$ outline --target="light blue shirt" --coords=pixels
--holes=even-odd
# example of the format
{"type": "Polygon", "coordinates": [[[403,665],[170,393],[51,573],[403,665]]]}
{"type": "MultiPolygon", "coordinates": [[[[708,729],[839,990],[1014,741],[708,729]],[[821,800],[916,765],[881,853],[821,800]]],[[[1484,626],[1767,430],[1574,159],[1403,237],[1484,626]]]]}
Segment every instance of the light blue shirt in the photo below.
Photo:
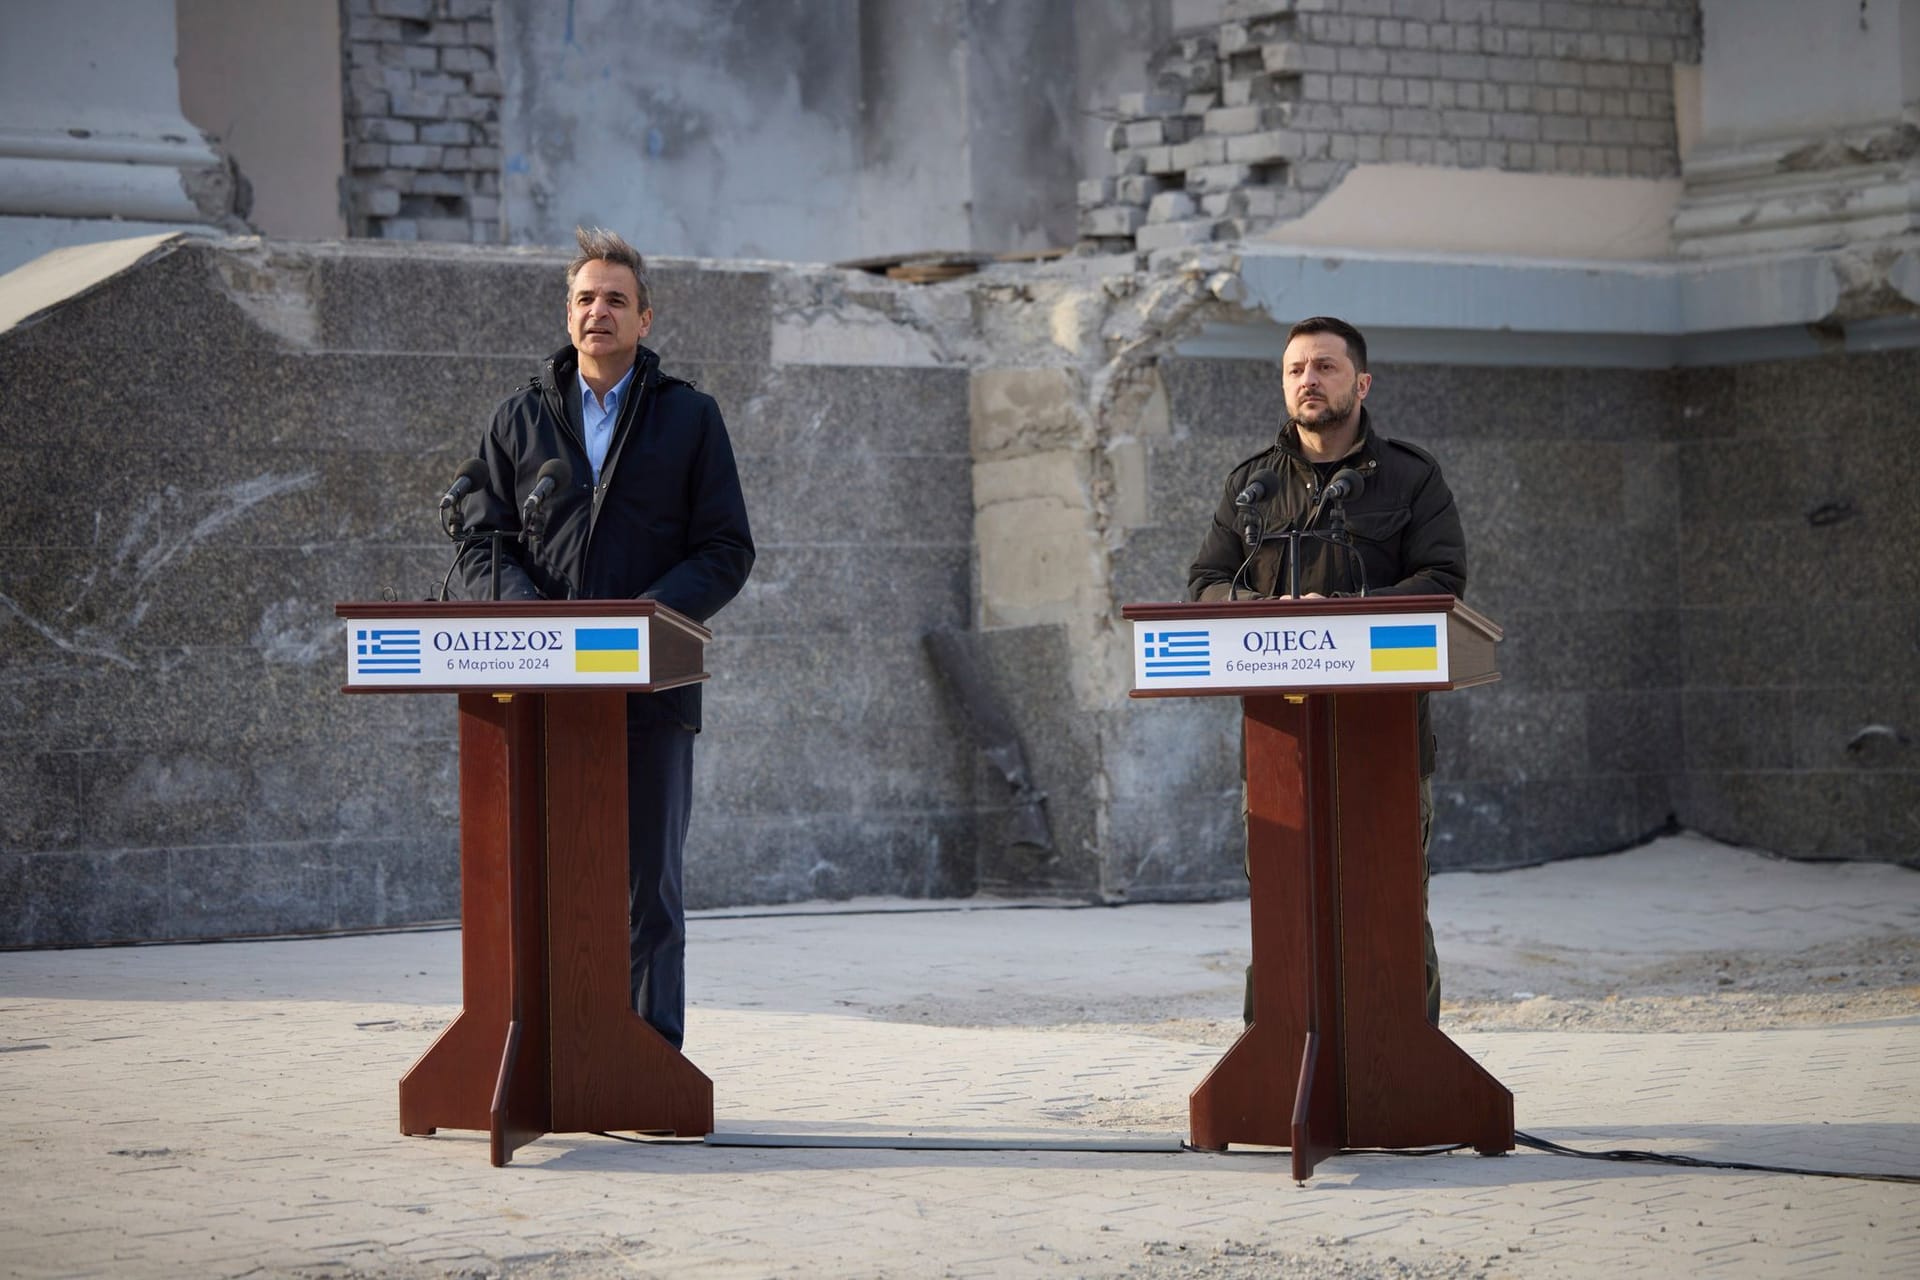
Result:
{"type": "Polygon", "coordinates": [[[580,384],[583,426],[587,451],[597,487],[610,445],[614,426],[617,420],[620,406],[631,385],[638,361],[608,393],[603,403],[597,398],[583,376],[576,374],[580,384]]]}

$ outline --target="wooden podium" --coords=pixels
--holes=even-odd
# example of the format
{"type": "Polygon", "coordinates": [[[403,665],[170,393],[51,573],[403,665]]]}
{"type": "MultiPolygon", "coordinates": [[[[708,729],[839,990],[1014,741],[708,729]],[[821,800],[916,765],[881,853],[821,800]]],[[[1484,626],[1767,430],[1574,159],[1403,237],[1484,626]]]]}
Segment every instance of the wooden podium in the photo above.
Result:
{"type": "Polygon", "coordinates": [[[1239,696],[1243,701],[1255,1020],[1190,1096],[1190,1143],[1215,1151],[1236,1143],[1290,1147],[1293,1177],[1304,1182],[1319,1161],[1345,1148],[1470,1144],[1485,1155],[1514,1148],[1512,1094],[1426,1019],[1416,694],[1494,681],[1499,627],[1449,596],[1128,605],[1122,614],[1134,622],[1135,697],[1239,696]]]}
{"type": "Polygon", "coordinates": [[[441,1127],[489,1131],[492,1165],[506,1165],[515,1149],[550,1132],[634,1130],[705,1136],[713,1127],[712,1081],[634,1012],[629,1001],[626,694],[699,682],[707,629],[651,601],[352,603],[335,607],[347,624],[349,692],[451,692],[458,693],[463,1009],[398,1083],[401,1133],[428,1136],[441,1127]]]}

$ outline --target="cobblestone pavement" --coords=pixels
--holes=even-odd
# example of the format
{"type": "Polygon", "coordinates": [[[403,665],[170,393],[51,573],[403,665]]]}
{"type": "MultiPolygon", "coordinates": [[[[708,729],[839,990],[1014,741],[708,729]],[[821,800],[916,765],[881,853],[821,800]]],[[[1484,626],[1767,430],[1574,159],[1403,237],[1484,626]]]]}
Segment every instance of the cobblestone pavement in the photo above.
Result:
{"type": "MultiPolygon", "coordinates": [[[[0,1274],[24,1276],[1313,1276],[1920,1275],[1920,1186],[1577,1160],[1545,1154],[1334,1157],[1305,1187],[1292,1182],[1283,1153],[745,1147],[549,1136],[491,1169],[484,1135],[399,1136],[394,1082],[458,1008],[458,934],[446,931],[334,939],[0,954],[0,1274]]],[[[1185,1136],[1185,1096],[1221,1051],[1192,1030],[1237,1007],[1246,904],[927,911],[898,902],[864,913],[709,914],[693,922],[690,1054],[715,1080],[719,1130],[732,1135],[925,1135],[1003,1141],[1185,1136]]],[[[1920,1016],[1853,1025],[1710,1033],[1461,1032],[1457,1039],[1514,1091],[1520,1128],[1572,1146],[1642,1148],[1744,1162],[1920,1174],[1920,1016]]],[[[1433,883],[1441,946],[1468,988],[1542,946],[1621,970],[1690,953],[1813,947],[1848,937],[1908,946],[1920,929],[1920,877],[1891,868],[1780,864],[1693,845],[1493,876],[1442,876],[1433,883]]]]}

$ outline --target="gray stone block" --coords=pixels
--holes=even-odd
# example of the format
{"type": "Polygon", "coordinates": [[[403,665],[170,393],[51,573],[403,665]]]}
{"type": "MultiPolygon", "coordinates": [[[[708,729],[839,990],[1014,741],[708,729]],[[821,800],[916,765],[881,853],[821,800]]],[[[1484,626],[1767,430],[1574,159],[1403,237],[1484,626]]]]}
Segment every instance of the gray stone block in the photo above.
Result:
{"type": "Polygon", "coordinates": [[[1597,774],[1666,775],[1684,768],[1684,732],[1680,693],[1674,690],[1589,692],[1587,712],[1588,761],[1597,774]]]}
{"type": "Polygon", "coordinates": [[[736,437],[736,451],[779,452],[790,467],[828,467],[849,451],[887,455],[932,455],[952,459],[963,478],[969,466],[968,372],[963,369],[927,368],[877,368],[787,365],[768,368],[747,397],[722,406],[731,416],[755,424],[747,443],[736,437]]]}
{"type": "Polygon", "coordinates": [[[763,271],[742,270],[732,271],[675,262],[649,265],[648,274],[656,319],[648,344],[657,351],[668,368],[676,361],[727,361],[765,364],[771,357],[772,309],[770,302],[770,275],[763,271]]]}
{"type": "Polygon", "coordinates": [[[1685,545],[1676,549],[1680,594],[1692,604],[1752,607],[1769,605],[1784,599],[1813,600],[1825,595],[1834,564],[1821,554],[1813,530],[1798,518],[1702,520],[1690,524],[1685,545]]]}
{"type": "Polygon", "coordinates": [[[1199,517],[1201,523],[1191,528],[1175,524],[1157,525],[1129,531],[1126,544],[1114,557],[1114,596],[1123,603],[1184,600],[1187,572],[1201,541],[1207,517],[1203,512],[1199,517]]]}
{"type": "Polygon", "coordinates": [[[450,826],[432,834],[393,839],[345,841],[332,847],[328,864],[335,927],[351,929],[413,925],[442,921],[458,921],[461,914],[458,833],[450,826]]]}
{"type": "Polygon", "coordinates": [[[1685,825],[1717,839],[1799,857],[1863,857],[1896,858],[1910,855],[1912,844],[1892,848],[1878,842],[1889,828],[1878,804],[1888,796],[1877,778],[1869,775],[1799,774],[1775,771],[1695,771],[1687,777],[1689,808],[1685,825]]]}
{"type": "Polygon", "coordinates": [[[566,343],[564,256],[520,257],[481,264],[453,256],[388,253],[318,254],[311,267],[320,345],[331,351],[380,351],[542,357],[566,343]],[[434,298],[434,306],[422,307],[421,298],[434,298]]]}
{"type": "Polygon", "coordinates": [[[1684,659],[1683,678],[1689,688],[1781,687],[1799,683],[1818,649],[1804,639],[1811,618],[1804,604],[1798,601],[1746,605],[1687,608],[1680,612],[1680,634],[1684,659]]]}
{"type": "Polygon", "coordinates": [[[1451,779],[1435,782],[1435,814],[1429,846],[1429,865],[1435,872],[1460,869],[1487,869],[1526,864],[1537,859],[1522,839],[1522,783],[1469,782],[1451,779]]]}
{"type": "MultiPolygon", "coordinates": [[[[1914,671],[1914,657],[1920,650],[1920,593],[1889,597],[1823,602],[1820,607],[1802,609],[1800,628],[1783,633],[1782,643],[1798,645],[1801,657],[1794,669],[1805,684],[1913,688],[1920,675],[1914,671]]],[[[1898,571],[1901,566],[1889,564],[1884,569],[1898,571]]]]}
{"type": "Polygon", "coordinates": [[[1691,614],[1673,609],[1638,610],[1552,607],[1510,610],[1498,618],[1507,635],[1497,651],[1500,668],[1508,683],[1538,691],[1677,689],[1682,680],[1686,652],[1681,619],[1691,614]]]}
{"type": "Polygon", "coordinates": [[[166,852],[170,864],[167,933],[172,938],[228,937],[262,933],[307,932],[331,927],[335,922],[332,887],[322,861],[314,857],[316,850],[304,844],[251,846],[175,848],[166,852]]]}
{"type": "Polygon", "coordinates": [[[1630,609],[1661,608],[1676,597],[1673,540],[1664,532],[1593,526],[1556,526],[1550,523],[1515,530],[1490,524],[1482,507],[1464,509],[1470,557],[1470,598],[1497,619],[1510,607],[1537,597],[1541,584],[1552,584],[1559,590],[1577,589],[1583,596],[1630,609]]]}
{"type": "Polygon", "coordinates": [[[171,914],[169,857],[166,850],[91,850],[0,856],[0,863],[18,858],[17,896],[0,897],[0,945],[41,947],[116,941],[141,941],[177,936],[168,931],[171,914]]]}
{"type": "Polygon", "coordinates": [[[696,806],[686,852],[687,904],[695,910],[718,905],[782,903],[814,899],[841,899],[858,894],[883,894],[917,898],[967,896],[975,890],[972,872],[974,851],[973,818],[970,813],[875,815],[818,814],[757,820],[705,814],[696,806]]]}
{"type": "Polygon", "coordinates": [[[217,749],[161,748],[149,751],[96,751],[85,754],[82,787],[85,800],[84,837],[88,848],[119,847],[148,848],[179,844],[228,844],[244,839],[258,795],[248,775],[248,760],[217,749]]]}
{"type": "Polygon", "coordinates": [[[1591,773],[1587,697],[1581,693],[1534,692],[1501,683],[1443,696],[1470,699],[1466,739],[1457,745],[1449,738],[1446,765],[1449,776],[1458,780],[1510,782],[1581,778],[1591,773]]]}
{"type": "Polygon", "coordinates": [[[1678,464],[1686,480],[1687,499],[1678,510],[1685,524],[1745,519],[1774,520],[1805,513],[1834,496],[1840,463],[1830,440],[1796,439],[1752,439],[1681,442],[1678,464]]]}
{"type": "Polygon", "coordinates": [[[1517,833],[1520,845],[1531,853],[1533,860],[1547,860],[1616,851],[1643,842],[1661,823],[1648,823],[1642,815],[1640,782],[1633,776],[1592,775],[1576,778],[1520,783],[1523,820],[1517,833]]]}
{"type": "Polygon", "coordinates": [[[697,755],[702,810],[737,818],[802,820],[814,814],[838,813],[864,817],[969,810],[973,803],[970,761],[975,749],[956,725],[837,715],[829,714],[789,721],[775,734],[728,731],[700,743],[697,755]],[[814,762],[811,768],[793,769],[795,759],[814,762]]]}
{"type": "Polygon", "coordinates": [[[1239,786],[1210,796],[1182,795],[1116,799],[1110,811],[1112,838],[1104,860],[1108,869],[1104,890],[1111,899],[1126,901],[1194,901],[1243,896],[1248,891],[1244,869],[1245,829],[1239,786]]]}
{"type": "Polygon", "coordinates": [[[850,449],[837,455],[834,467],[742,467],[742,480],[756,538],[770,542],[968,545],[972,538],[971,465],[958,456],[877,453],[850,449]]]}
{"type": "MultiPolygon", "coordinates": [[[[69,752],[34,751],[31,743],[12,738],[0,756],[0,859],[18,874],[13,855],[68,848],[77,844],[81,827],[81,792],[79,780],[79,756],[69,752]]],[[[0,886],[0,903],[14,900],[0,886]]]]}
{"type": "Polygon", "coordinates": [[[1284,397],[1277,355],[1274,362],[1219,360],[1174,357],[1161,360],[1160,368],[1176,436],[1217,435],[1248,441],[1247,453],[1272,440],[1285,419],[1284,397]]]}
{"type": "Polygon", "coordinates": [[[144,349],[160,362],[177,349],[183,333],[173,319],[187,313],[195,318],[190,334],[196,346],[239,353],[269,350],[278,345],[252,322],[218,284],[215,251],[201,242],[184,240],[167,243],[142,267],[109,279],[1,336],[0,368],[11,390],[14,372],[38,364],[41,377],[72,378],[87,364],[82,353],[127,348],[144,349]]]}
{"type": "Polygon", "coordinates": [[[1920,773],[1920,689],[1908,680],[1857,687],[1821,687],[1796,689],[1792,696],[1792,759],[1795,769],[1825,772],[1920,773]]]}
{"type": "MultiPolygon", "coordinates": [[[[717,644],[744,643],[757,638],[811,637],[816,644],[831,648],[847,637],[887,630],[915,635],[931,630],[963,629],[967,624],[971,551],[965,543],[947,546],[846,546],[760,542],[752,575],[741,593],[714,622],[717,644]]],[[[721,651],[711,650],[713,661],[721,661],[721,651]]],[[[845,656],[858,663],[857,653],[845,656]]]]}
{"type": "Polygon", "coordinates": [[[1733,690],[1688,689],[1682,697],[1687,768],[1696,771],[1790,770],[1793,756],[1792,695],[1786,691],[1757,689],[1733,690]]]}
{"type": "Polygon", "coordinates": [[[1862,856],[1877,860],[1898,862],[1920,870],[1920,859],[1914,852],[1920,848],[1920,773],[1909,771],[1862,778],[1849,785],[1858,787],[1864,799],[1866,841],[1862,856]]]}

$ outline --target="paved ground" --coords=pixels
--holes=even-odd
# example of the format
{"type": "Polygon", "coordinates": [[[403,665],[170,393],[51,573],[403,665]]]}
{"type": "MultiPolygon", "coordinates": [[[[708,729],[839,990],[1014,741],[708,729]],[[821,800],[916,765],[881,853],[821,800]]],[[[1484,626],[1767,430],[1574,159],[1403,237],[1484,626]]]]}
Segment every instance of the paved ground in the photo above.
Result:
{"type": "MultiPolygon", "coordinates": [[[[24,1276],[1313,1276],[1920,1275],[1920,1185],[1580,1161],[1543,1154],[1337,1157],[1302,1188],[1276,1153],[771,1149],[549,1137],[492,1170],[483,1135],[398,1136],[393,1082],[458,1007],[458,935],[444,931],[347,939],[0,954],[0,1273],[24,1276]]],[[[1920,875],[1888,867],[1786,864],[1681,838],[1627,854],[1491,876],[1449,875],[1434,880],[1434,910],[1450,987],[1444,1027],[1514,1090],[1520,1128],[1573,1146],[1642,1148],[1753,1162],[1920,1175],[1920,875]]],[[[719,1128],[734,1135],[915,1134],[1023,1140],[1184,1136],[1186,1094],[1231,1039],[1246,948],[1245,904],[924,911],[902,902],[857,913],[708,914],[693,923],[690,1053],[716,1081],[719,1128]]]]}

